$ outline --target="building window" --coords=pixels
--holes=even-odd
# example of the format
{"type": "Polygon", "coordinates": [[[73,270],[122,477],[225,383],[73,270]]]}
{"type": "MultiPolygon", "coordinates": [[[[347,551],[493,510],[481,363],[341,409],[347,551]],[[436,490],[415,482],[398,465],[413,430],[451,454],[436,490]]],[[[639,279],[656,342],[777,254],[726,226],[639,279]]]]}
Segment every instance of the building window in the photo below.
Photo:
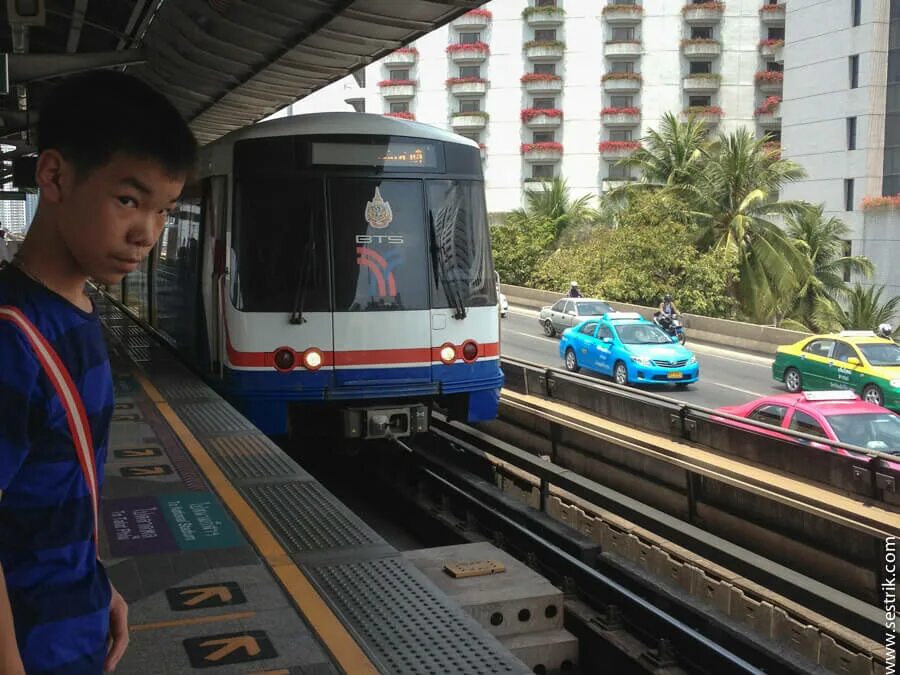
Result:
{"type": "Polygon", "coordinates": [[[844,211],[854,211],[854,179],[844,179],[844,211]]]}
{"type": "Polygon", "coordinates": [[[633,97],[629,96],[611,96],[610,99],[611,107],[618,108],[626,108],[633,107],[633,97]]]}
{"type": "Polygon", "coordinates": [[[632,131],[627,129],[614,129],[609,131],[609,141],[632,141],[632,131]]]}
{"type": "Polygon", "coordinates": [[[769,27],[768,30],[768,38],[774,40],[785,40],[785,31],[784,27],[769,27]]]}
{"type": "Polygon", "coordinates": [[[461,32],[459,35],[459,44],[470,44],[480,42],[480,32],[461,32]]]}
{"type": "Polygon", "coordinates": [[[849,85],[852,90],[859,87],[859,54],[849,56],[849,77],[850,81],[849,85]]]}
{"type": "Polygon", "coordinates": [[[634,62],[626,61],[616,61],[611,64],[610,71],[620,73],[630,73],[634,72],[634,62]]]}
{"type": "Polygon", "coordinates": [[[712,73],[712,62],[708,61],[691,61],[690,64],[690,74],[699,74],[712,73]]]}
{"type": "Polygon", "coordinates": [[[769,72],[784,72],[784,68],[783,64],[773,61],[771,61],[766,63],[766,70],[769,72]]]}
{"type": "Polygon", "coordinates": [[[556,0],[535,0],[535,7],[555,7],[557,4],[556,0]]]}
{"type": "Polygon", "coordinates": [[[847,150],[856,150],[857,120],[855,116],[846,118],[847,132],[847,150]]]}
{"type": "MultiPolygon", "coordinates": [[[[852,256],[852,242],[848,240],[843,240],[843,256],[848,258],[852,256]]],[[[843,270],[843,282],[851,282],[851,275],[849,266],[845,266],[843,270]]]]}
{"type": "Polygon", "coordinates": [[[532,177],[540,179],[551,178],[554,176],[553,171],[554,167],[551,165],[536,164],[532,166],[532,177]]]}
{"type": "Polygon", "coordinates": [[[390,112],[394,113],[403,112],[409,112],[409,102],[390,102],[390,112]]]}
{"type": "Polygon", "coordinates": [[[480,66],[477,65],[473,66],[460,66],[459,71],[459,77],[463,78],[467,78],[471,77],[476,78],[480,78],[480,66]]]}
{"type": "Polygon", "coordinates": [[[630,167],[624,166],[617,163],[611,163],[609,166],[609,179],[614,180],[630,180],[632,177],[630,171],[630,167]]]}
{"type": "Polygon", "coordinates": [[[460,100],[459,107],[459,112],[475,112],[480,111],[480,99],[464,99],[460,100]]]}
{"type": "Polygon", "coordinates": [[[770,131],[767,134],[768,140],[772,142],[776,142],[781,143],[782,139],[782,133],[780,129],[776,130],[770,131]]]}
{"type": "Polygon", "coordinates": [[[393,69],[389,71],[389,79],[394,81],[399,80],[409,80],[409,69],[393,69]]]}
{"type": "Polygon", "coordinates": [[[859,26],[861,23],[861,0],[852,0],[852,26],[859,26]]]}
{"type": "Polygon", "coordinates": [[[363,67],[358,69],[352,73],[354,79],[359,87],[364,88],[366,87],[366,80],[365,67],[363,67]]]}
{"type": "Polygon", "coordinates": [[[713,39],[713,31],[712,27],[698,27],[696,26],[691,28],[691,39],[713,39]]]}
{"type": "Polygon", "coordinates": [[[540,109],[555,109],[555,98],[533,98],[533,108],[540,109]]]}
{"type": "Polygon", "coordinates": [[[552,131],[534,131],[532,141],[534,143],[555,142],[555,133],[552,131]]]}
{"type": "Polygon", "coordinates": [[[689,107],[707,107],[711,106],[711,96],[707,95],[703,96],[689,96],[689,107]]]}
{"type": "Polygon", "coordinates": [[[557,31],[554,29],[538,29],[534,31],[534,36],[535,40],[540,41],[553,41],[557,40],[557,31]]]}
{"type": "Polygon", "coordinates": [[[536,74],[555,75],[556,73],[556,63],[535,63],[533,72],[536,74]]]}
{"type": "Polygon", "coordinates": [[[635,39],[635,32],[633,27],[623,27],[619,28],[613,28],[611,38],[614,41],[629,41],[635,39]]]}
{"type": "Polygon", "coordinates": [[[636,0],[612,0],[614,1],[610,4],[619,5],[625,5],[629,6],[634,5],[636,4],[636,0]]]}

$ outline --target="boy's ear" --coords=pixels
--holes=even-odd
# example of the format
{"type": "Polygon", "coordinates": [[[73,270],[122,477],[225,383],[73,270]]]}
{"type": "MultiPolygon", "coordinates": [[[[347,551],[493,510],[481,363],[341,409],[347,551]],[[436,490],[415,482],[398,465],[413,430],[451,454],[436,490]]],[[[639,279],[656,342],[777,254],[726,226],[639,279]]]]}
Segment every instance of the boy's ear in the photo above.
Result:
{"type": "Polygon", "coordinates": [[[49,149],[41,153],[38,157],[35,174],[35,178],[40,191],[41,199],[54,203],[61,201],[62,197],[65,174],[72,171],[71,166],[57,150],[49,149]]]}

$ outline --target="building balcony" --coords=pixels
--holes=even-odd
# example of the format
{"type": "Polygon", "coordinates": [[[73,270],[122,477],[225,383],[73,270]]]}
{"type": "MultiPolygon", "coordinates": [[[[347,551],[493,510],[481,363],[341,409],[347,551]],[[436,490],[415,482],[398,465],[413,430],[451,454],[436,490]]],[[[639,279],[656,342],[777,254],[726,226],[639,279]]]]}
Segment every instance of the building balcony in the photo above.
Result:
{"type": "Polygon", "coordinates": [[[556,75],[528,73],[522,76],[521,81],[526,92],[538,94],[547,93],[557,93],[562,91],[563,83],[561,76],[556,75]]]}
{"type": "Polygon", "coordinates": [[[451,26],[460,31],[477,31],[486,28],[490,23],[492,19],[492,14],[489,10],[483,9],[474,9],[467,12],[453,22],[451,26]]]}
{"type": "Polygon", "coordinates": [[[717,106],[693,106],[685,109],[681,114],[682,121],[685,121],[692,115],[699,121],[709,126],[714,126],[718,124],[724,114],[721,108],[717,106]]]}
{"type": "Polygon", "coordinates": [[[640,91],[642,84],[642,78],[640,74],[636,73],[622,73],[612,72],[604,75],[602,79],[605,92],[613,93],[631,93],[640,91]]]}
{"type": "Polygon", "coordinates": [[[526,57],[533,62],[553,62],[563,59],[565,48],[565,43],[561,41],[530,41],[525,43],[524,48],[526,57]]]}
{"type": "Polygon", "coordinates": [[[758,71],[755,76],[756,83],[762,93],[780,95],[783,87],[783,72],[777,71],[758,71]]]}
{"type": "Polygon", "coordinates": [[[640,141],[604,141],[599,144],[598,149],[602,158],[609,161],[616,161],[630,156],[633,152],[641,147],[640,141]]]}
{"type": "Polygon", "coordinates": [[[709,59],[716,58],[721,55],[722,47],[720,41],[709,39],[687,39],[681,41],[681,47],[683,55],[689,59],[709,59]]]}
{"type": "Polygon", "coordinates": [[[697,74],[690,74],[683,78],[683,88],[685,92],[713,92],[719,90],[721,83],[721,75],[714,73],[701,73],[697,74]]]}
{"type": "Polygon", "coordinates": [[[521,14],[529,26],[536,28],[547,28],[563,25],[565,18],[565,11],[559,7],[526,7],[521,14]]]}
{"type": "Polygon", "coordinates": [[[416,82],[412,80],[385,80],[377,83],[382,97],[386,99],[398,100],[403,99],[409,99],[415,96],[416,90],[416,82]]]}
{"type": "Polygon", "coordinates": [[[447,88],[452,95],[469,97],[478,96],[483,96],[487,91],[488,81],[482,78],[468,77],[463,78],[451,78],[446,81],[447,88]]]}
{"type": "Polygon", "coordinates": [[[485,61],[490,52],[489,46],[483,42],[476,42],[472,43],[462,44],[457,43],[449,45],[446,50],[451,59],[458,64],[476,64],[485,61]]]}
{"type": "Polygon", "coordinates": [[[783,46],[784,42],[783,40],[769,39],[759,41],[759,51],[762,58],[768,60],[775,60],[779,49],[783,46]]]}
{"type": "Polygon", "coordinates": [[[451,125],[454,130],[475,130],[482,129],[486,126],[489,117],[487,113],[482,111],[476,111],[472,112],[458,112],[451,115],[451,125]]]}
{"type": "Polygon", "coordinates": [[[561,143],[553,142],[543,142],[531,144],[521,144],[521,152],[526,161],[547,163],[560,161],[563,153],[563,147],[561,143]]]}
{"type": "Polygon", "coordinates": [[[781,124],[781,117],[780,104],[782,100],[780,96],[768,96],[754,112],[758,125],[765,129],[771,129],[780,128],[781,124]]]}
{"type": "Polygon", "coordinates": [[[611,190],[623,187],[637,180],[633,177],[610,177],[602,180],[601,188],[602,192],[607,192],[611,190]]]}
{"type": "Polygon", "coordinates": [[[766,4],[761,7],[760,12],[760,19],[764,26],[783,26],[785,22],[786,8],[785,2],[778,4],[766,4]]]}
{"type": "Polygon", "coordinates": [[[642,56],[642,43],[637,40],[630,40],[626,41],[609,41],[605,43],[604,53],[607,58],[612,59],[633,59],[642,56]]]}
{"type": "Polygon", "coordinates": [[[608,24],[613,25],[634,25],[641,22],[643,14],[643,7],[639,5],[628,5],[608,4],[603,7],[602,11],[603,17],[608,24]]]}
{"type": "Polygon", "coordinates": [[[689,25],[713,25],[720,22],[724,11],[724,3],[720,2],[705,2],[703,3],[686,5],[681,9],[685,20],[689,25]]]}
{"type": "Polygon", "coordinates": [[[521,111],[521,118],[523,123],[529,128],[548,129],[557,128],[562,124],[563,116],[562,110],[556,109],[539,109],[529,108],[521,111]]]}
{"type": "Polygon", "coordinates": [[[523,179],[525,191],[536,192],[546,192],[551,190],[553,179],[549,177],[543,178],[531,177],[527,177],[523,179]]]}
{"type": "Polygon", "coordinates": [[[775,48],[773,58],[775,62],[783,65],[784,61],[784,46],[783,42],[775,48]]]}
{"type": "Polygon", "coordinates": [[[416,63],[418,55],[417,49],[413,48],[401,48],[389,54],[383,58],[382,63],[387,66],[396,66],[411,67],[416,63]]]}
{"type": "Polygon", "coordinates": [[[601,111],[602,124],[607,127],[633,127],[639,125],[641,120],[641,116],[640,109],[635,107],[628,108],[606,108],[601,111]]]}

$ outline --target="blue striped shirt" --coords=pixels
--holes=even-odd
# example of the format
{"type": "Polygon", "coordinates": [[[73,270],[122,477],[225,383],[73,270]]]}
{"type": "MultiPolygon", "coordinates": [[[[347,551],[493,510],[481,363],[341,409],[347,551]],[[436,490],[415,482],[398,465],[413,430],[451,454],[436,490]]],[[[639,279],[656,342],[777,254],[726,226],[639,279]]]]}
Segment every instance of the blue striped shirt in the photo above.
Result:
{"type": "MultiPolygon", "coordinates": [[[[71,437],[64,408],[23,333],[9,321],[0,321],[0,542],[0,558],[12,608],[17,641],[28,674],[101,673],[106,651],[110,586],[93,543],[93,517],[89,492],[71,437]]],[[[111,416],[114,405],[111,371],[98,314],[84,312],[11,266],[0,268],[0,304],[17,306],[37,326],[65,364],[82,398],[94,442],[98,480],[102,481],[111,416]]]]}

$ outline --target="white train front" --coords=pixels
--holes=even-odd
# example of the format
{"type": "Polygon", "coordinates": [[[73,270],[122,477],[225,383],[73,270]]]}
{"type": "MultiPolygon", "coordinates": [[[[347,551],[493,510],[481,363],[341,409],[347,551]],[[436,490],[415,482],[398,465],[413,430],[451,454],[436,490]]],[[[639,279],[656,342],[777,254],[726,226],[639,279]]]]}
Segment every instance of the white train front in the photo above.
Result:
{"type": "Polygon", "coordinates": [[[123,282],[123,301],[209,377],[239,409],[267,434],[336,432],[349,437],[403,436],[427,428],[429,409],[436,404],[455,418],[472,422],[495,418],[503,376],[500,369],[498,303],[491,258],[480,155],[476,143],[433,127],[375,115],[336,113],[298,116],[255,125],[233,133],[203,149],[199,181],[185,193],[147,265],[123,282]]]}

